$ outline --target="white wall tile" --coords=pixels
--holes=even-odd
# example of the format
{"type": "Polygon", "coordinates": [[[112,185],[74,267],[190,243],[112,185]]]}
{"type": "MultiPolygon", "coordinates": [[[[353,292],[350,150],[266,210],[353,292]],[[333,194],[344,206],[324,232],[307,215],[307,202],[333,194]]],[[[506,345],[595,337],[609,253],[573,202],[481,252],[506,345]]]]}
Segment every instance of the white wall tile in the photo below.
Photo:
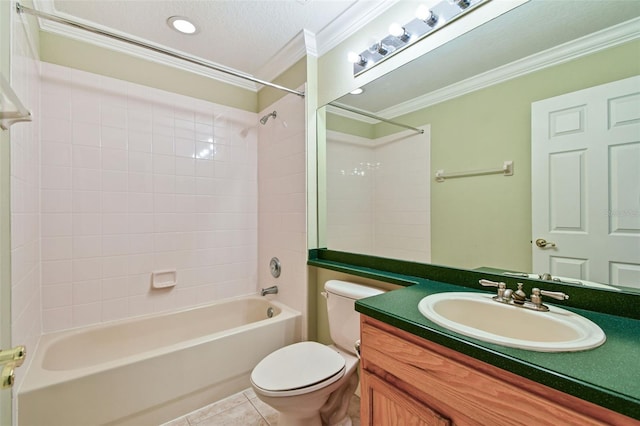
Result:
{"type": "Polygon", "coordinates": [[[129,174],[125,171],[103,170],[101,173],[101,185],[102,191],[109,192],[127,192],[129,187],[129,174]]]}
{"type": "Polygon", "coordinates": [[[101,211],[101,197],[99,191],[90,191],[74,190],[72,193],[72,208],[74,213],[96,213],[101,211]]]}
{"type": "Polygon", "coordinates": [[[128,149],[131,151],[147,152],[150,153],[152,152],[152,133],[145,131],[137,131],[133,130],[128,133],[128,149]]]}
{"type": "MultiPolygon", "coordinates": [[[[257,275],[257,144],[255,131],[242,140],[239,126],[253,126],[257,115],[145,87],[46,63],[43,82],[43,128],[50,130],[41,171],[47,183],[41,191],[43,248],[42,284],[49,287],[42,315],[48,322],[46,332],[188,306],[255,291],[257,275]],[[180,276],[177,291],[159,292],[149,287],[152,270],[177,268],[180,276]],[[54,111],[56,95],[66,99],[67,111],[54,111]],[[217,109],[223,113],[214,126],[214,113],[217,109]],[[204,253],[203,248],[212,247],[215,253],[204,253]],[[200,150],[206,159],[195,159],[200,150]]],[[[16,149],[14,156],[17,169],[28,170],[26,153],[16,149]]],[[[15,220],[16,234],[26,235],[28,216],[15,220]]],[[[15,192],[15,205],[26,205],[33,202],[15,192]]],[[[26,184],[16,180],[15,187],[21,188],[26,184]]]]}
{"type": "Polygon", "coordinates": [[[102,308],[101,303],[90,303],[86,304],[74,304],[72,308],[72,327],[78,327],[90,325],[101,322],[102,316],[102,308]]]}
{"type": "Polygon", "coordinates": [[[43,189],[41,192],[41,211],[44,213],[70,213],[72,210],[72,190],[55,190],[43,189]]]}
{"type": "Polygon", "coordinates": [[[75,114],[73,114],[74,119],[72,127],[72,143],[75,145],[79,145],[100,146],[100,128],[98,124],[88,123],[79,121],[75,121],[75,114]]]}
{"type": "Polygon", "coordinates": [[[101,188],[101,175],[100,170],[96,169],[90,169],[74,168],[72,175],[72,186],[74,190],[83,191],[99,191],[101,188]]]}
{"type": "Polygon", "coordinates": [[[72,169],[69,167],[43,166],[41,170],[42,176],[42,189],[71,189],[72,185],[72,169]]]}
{"type": "Polygon", "coordinates": [[[101,162],[101,152],[99,147],[95,146],[86,146],[78,145],[73,147],[73,164],[72,162],[74,168],[80,168],[99,169],[101,162]]]}
{"type": "Polygon", "coordinates": [[[87,259],[74,259],[72,262],[72,278],[73,282],[94,280],[102,278],[102,263],[100,258],[89,258],[87,259]]]}
{"type": "MultiPolygon", "coordinates": [[[[72,297],[74,306],[87,304],[100,301],[102,299],[101,290],[102,281],[98,279],[94,280],[88,281],[74,281],[72,287],[72,297]]],[[[98,309],[98,320],[100,316],[100,309],[98,309]]]]}
{"type": "Polygon", "coordinates": [[[71,160],[72,156],[71,149],[71,145],[66,143],[49,142],[42,144],[42,165],[69,167],[72,165],[71,160]]]}

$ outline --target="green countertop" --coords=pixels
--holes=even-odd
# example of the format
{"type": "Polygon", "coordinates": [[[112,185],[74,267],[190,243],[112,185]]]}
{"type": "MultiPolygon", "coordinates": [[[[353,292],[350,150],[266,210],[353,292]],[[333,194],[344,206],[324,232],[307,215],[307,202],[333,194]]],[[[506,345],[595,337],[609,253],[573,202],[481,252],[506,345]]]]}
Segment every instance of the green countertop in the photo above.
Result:
{"type": "Polygon", "coordinates": [[[376,296],[356,301],[356,311],[411,333],[524,377],[634,418],[640,419],[640,320],[563,306],[561,307],[575,312],[598,324],[606,334],[607,340],[602,346],[591,350],[578,352],[548,353],[523,350],[487,343],[455,333],[430,321],[420,314],[417,305],[422,298],[433,293],[460,291],[477,291],[469,288],[426,279],[419,279],[417,284],[376,296]]]}

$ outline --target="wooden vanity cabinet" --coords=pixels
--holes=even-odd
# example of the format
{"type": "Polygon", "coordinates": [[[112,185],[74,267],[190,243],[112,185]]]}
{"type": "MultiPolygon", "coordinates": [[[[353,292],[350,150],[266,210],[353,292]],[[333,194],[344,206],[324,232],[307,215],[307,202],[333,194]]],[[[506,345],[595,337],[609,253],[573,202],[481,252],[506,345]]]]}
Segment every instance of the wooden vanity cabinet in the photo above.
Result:
{"type": "Polygon", "coordinates": [[[639,421],[516,375],[396,328],[361,314],[361,424],[372,426],[401,425],[491,425],[528,425],[543,426],[574,425],[578,426],[595,425],[640,425],[639,421]]]}

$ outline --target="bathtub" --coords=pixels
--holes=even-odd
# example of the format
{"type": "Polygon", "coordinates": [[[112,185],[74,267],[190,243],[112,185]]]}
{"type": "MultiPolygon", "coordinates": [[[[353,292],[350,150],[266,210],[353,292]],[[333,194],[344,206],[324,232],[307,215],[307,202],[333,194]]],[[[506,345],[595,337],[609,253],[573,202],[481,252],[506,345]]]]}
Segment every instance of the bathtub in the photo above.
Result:
{"type": "Polygon", "coordinates": [[[219,302],[182,311],[125,320],[42,336],[18,394],[18,424],[22,426],[48,425],[83,426],[100,424],[129,425],[150,425],[163,423],[249,387],[249,376],[252,369],[264,356],[281,347],[299,341],[302,314],[279,303],[255,295],[219,302]],[[268,318],[268,309],[274,316],[268,318]]]}

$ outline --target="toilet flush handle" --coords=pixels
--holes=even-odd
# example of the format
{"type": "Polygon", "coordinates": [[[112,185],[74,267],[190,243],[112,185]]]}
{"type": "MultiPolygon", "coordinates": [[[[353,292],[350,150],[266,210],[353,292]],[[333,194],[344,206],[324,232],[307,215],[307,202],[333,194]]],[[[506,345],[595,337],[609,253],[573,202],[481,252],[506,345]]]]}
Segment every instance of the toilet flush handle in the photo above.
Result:
{"type": "Polygon", "coordinates": [[[361,342],[359,338],[354,344],[354,348],[357,356],[359,360],[361,357],[361,342]]]}

